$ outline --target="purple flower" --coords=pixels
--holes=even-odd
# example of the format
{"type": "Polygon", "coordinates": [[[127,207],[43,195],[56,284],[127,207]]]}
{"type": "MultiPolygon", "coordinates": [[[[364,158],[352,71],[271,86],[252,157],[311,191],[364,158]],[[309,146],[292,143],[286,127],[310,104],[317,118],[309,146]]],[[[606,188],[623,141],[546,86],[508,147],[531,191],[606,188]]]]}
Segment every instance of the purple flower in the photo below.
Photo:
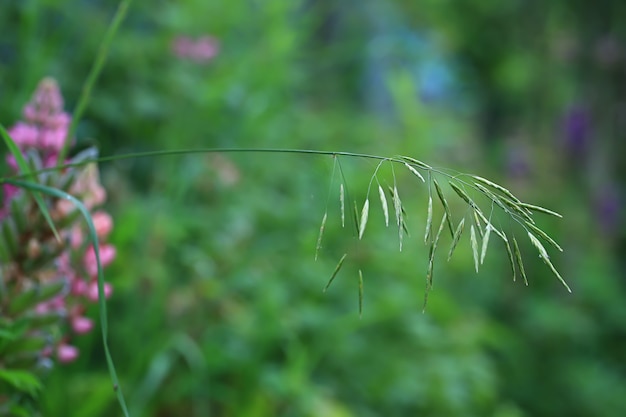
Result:
{"type": "Polygon", "coordinates": [[[608,186],[601,189],[595,197],[595,213],[602,232],[606,235],[613,235],[618,227],[620,219],[621,203],[617,190],[613,187],[608,187],[608,186]]]}
{"type": "Polygon", "coordinates": [[[578,158],[583,157],[588,149],[591,133],[591,116],[588,110],[582,106],[574,106],[567,110],[563,120],[562,128],[563,130],[563,144],[567,152],[572,156],[578,158]]]}

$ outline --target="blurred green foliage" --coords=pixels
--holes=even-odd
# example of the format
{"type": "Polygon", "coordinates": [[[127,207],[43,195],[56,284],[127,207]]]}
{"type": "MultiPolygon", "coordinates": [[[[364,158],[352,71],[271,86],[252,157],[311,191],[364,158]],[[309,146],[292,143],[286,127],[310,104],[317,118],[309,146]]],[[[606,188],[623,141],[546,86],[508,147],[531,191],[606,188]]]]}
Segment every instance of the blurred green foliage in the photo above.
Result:
{"type": "MultiPolygon", "coordinates": [[[[493,243],[480,274],[475,277],[469,244],[462,242],[450,263],[440,258],[426,315],[421,313],[427,257],[422,240],[427,191],[410,173],[397,173],[412,235],[401,254],[393,230],[384,229],[381,211],[373,208],[364,240],[357,242],[352,227],[340,228],[337,176],[328,196],[333,158],[296,155],[245,154],[195,155],[124,160],[102,166],[116,223],[113,237],[119,257],[107,273],[116,290],[109,304],[112,351],[133,416],[259,416],[263,415],[392,416],[614,416],[626,413],[626,308],[624,304],[624,236],[620,200],[623,190],[623,93],[626,35],[618,24],[624,2],[428,1],[185,1],[135,2],[113,45],[111,55],[78,131],[79,147],[97,143],[106,155],[136,151],[198,147],[288,147],[413,156],[432,164],[472,172],[504,184],[523,199],[564,213],[565,220],[544,219],[541,224],[566,249],[553,260],[575,292],[567,295],[529,245],[522,245],[531,287],[513,281],[502,244],[493,243]],[[207,34],[219,40],[219,55],[204,64],[176,57],[171,48],[177,36],[198,37],[207,34]],[[319,261],[313,262],[319,223],[327,206],[330,213],[319,261]],[[350,256],[328,293],[321,291],[342,253],[350,256]],[[364,317],[358,320],[357,270],[364,271],[364,317]]],[[[37,82],[46,74],[58,78],[71,111],[117,2],[109,0],[30,0],[0,5],[0,113],[4,125],[15,121],[37,82]]],[[[106,416],[119,414],[104,363],[101,341],[96,333],[76,340],[82,357],[72,366],[59,367],[45,380],[44,415],[106,416]]],[[[374,165],[365,161],[341,159],[350,192],[348,203],[363,201],[374,165]]]]}

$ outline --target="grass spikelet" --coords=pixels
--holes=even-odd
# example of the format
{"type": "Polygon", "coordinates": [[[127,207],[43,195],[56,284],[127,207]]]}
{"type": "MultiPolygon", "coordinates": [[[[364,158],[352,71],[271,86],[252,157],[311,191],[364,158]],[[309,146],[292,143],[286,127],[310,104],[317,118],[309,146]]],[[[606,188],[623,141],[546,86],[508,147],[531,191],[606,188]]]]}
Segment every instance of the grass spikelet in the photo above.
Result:
{"type": "Polygon", "coordinates": [[[540,257],[543,259],[549,259],[549,256],[545,248],[537,238],[529,231],[527,232],[532,244],[536,247],[539,252],[540,257]]]}
{"type": "Polygon", "coordinates": [[[568,285],[553,265],[549,259],[543,259],[544,263],[546,263],[553,273],[567,290],[570,294],[572,292],[569,286],[568,285]]]}
{"type": "Polygon", "coordinates": [[[474,224],[470,225],[470,239],[473,256],[474,259],[475,269],[478,274],[479,266],[479,262],[478,245],[477,238],[474,225],[472,225],[474,224]]]}
{"type": "Polygon", "coordinates": [[[522,258],[520,249],[516,239],[514,237],[513,239],[514,249],[518,267],[523,278],[525,285],[528,286],[528,282],[523,263],[523,258],[522,258]]]}
{"type": "Polygon", "coordinates": [[[508,209],[500,199],[501,197],[497,195],[487,188],[481,184],[475,182],[474,185],[485,195],[491,200],[495,203],[506,212],[510,211],[508,209]]]}
{"type": "Polygon", "coordinates": [[[474,204],[473,208],[474,212],[480,219],[484,224],[487,224],[491,222],[486,218],[486,217],[480,208],[472,202],[474,204]]]}
{"type": "Polygon", "coordinates": [[[550,215],[560,218],[564,217],[560,214],[551,210],[538,206],[530,204],[524,203],[519,203],[519,206],[525,209],[550,215]]]}
{"type": "Polygon", "coordinates": [[[363,234],[366,226],[367,224],[369,212],[369,200],[368,197],[365,201],[361,214],[359,226],[359,239],[362,239],[363,234]]]}
{"type": "Polygon", "coordinates": [[[452,182],[449,182],[449,184],[458,196],[460,197],[468,204],[472,207],[476,206],[472,199],[462,190],[459,186],[452,182]]]}
{"type": "Polygon", "coordinates": [[[343,264],[347,256],[346,252],[340,259],[328,282],[323,291],[326,292],[337,275],[343,264]]]}
{"type": "Polygon", "coordinates": [[[563,252],[563,249],[546,233],[544,231],[533,224],[526,223],[526,227],[527,226],[538,235],[543,239],[549,243],[554,247],[561,252],[563,252]]]}
{"type": "Polygon", "coordinates": [[[345,227],[345,197],[344,186],[342,182],[340,185],[340,204],[341,218],[342,228],[345,227]]]}
{"type": "Polygon", "coordinates": [[[432,167],[428,165],[423,162],[413,158],[406,156],[401,156],[400,158],[404,160],[405,162],[407,161],[423,169],[430,170],[432,170],[432,167]]]}
{"type": "Polygon", "coordinates": [[[396,222],[398,227],[400,252],[402,251],[403,243],[403,234],[405,226],[404,223],[402,202],[401,202],[397,188],[395,184],[392,190],[390,187],[390,193],[391,191],[393,201],[394,209],[396,217],[396,222]]]}
{"type": "Polygon", "coordinates": [[[524,219],[527,223],[534,224],[534,220],[531,216],[529,211],[524,209],[519,205],[515,202],[505,197],[500,196],[499,199],[509,208],[514,212],[524,219]]]}
{"type": "Polygon", "coordinates": [[[398,192],[396,185],[394,185],[393,189],[390,188],[391,195],[393,200],[394,210],[396,217],[396,224],[400,227],[402,222],[403,216],[402,209],[402,205],[398,192]]]}
{"type": "Polygon", "coordinates": [[[488,246],[490,236],[492,228],[491,224],[490,223],[485,227],[485,232],[483,236],[480,260],[481,266],[484,262],[488,246]]]}
{"type": "Polygon", "coordinates": [[[428,295],[433,285],[434,261],[434,257],[437,247],[438,242],[442,231],[447,220],[447,214],[444,212],[436,235],[434,239],[431,243],[429,250],[429,260],[427,273],[426,280],[426,285],[424,299],[423,312],[425,311],[428,299],[428,295]]]}
{"type": "Polygon", "coordinates": [[[440,186],[436,180],[437,179],[432,179],[435,186],[436,192],[445,212],[448,226],[451,236],[455,235],[454,234],[454,229],[452,223],[452,219],[450,209],[447,201],[442,191],[440,186]]]}
{"type": "Polygon", "coordinates": [[[362,318],[363,298],[363,277],[361,269],[359,269],[358,293],[359,301],[359,317],[362,318]]]}
{"type": "Polygon", "coordinates": [[[404,165],[415,175],[419,178],[425,183],[425,180],[423,176],[413,167],[407,163],[405,161],[404,165]]]}
{"type": "Polygon", "coordinates": [[[457,227],[453,236],[452,244],[451,245],[448,255],[447,261],[449,261],[450,260],[463,232],[464,228],[465,218],[462,218],[457,227]]]}
{"type": "Polygon", "coordinates": [[[541,258],[551,270],[554,274],[571,294],[571,290],[570,288],[555,268],[550,260],[546,250],[539,240],[530,232],[527,232],[532,244],[538,249],[541,258]]]}
{"type": "Polygon", "coordinates": [[[503,240],[509,258],[511,269],[512,269],[513,279],[514,283],[516,280],[516,273],[515,262],[512,250],[508,240],[503,232],[499,232],[496,228],[493,228],[493,231],[503,240]]]}
{"type": "Polygon", "coordinates": [[[389,224],[389,214],[387,200],[383,189],[381,185],[379,183],[378,187],[379,195],[382,207],[385,220],[385,224],[388,228],[389,224]]]}
{"type": "Polygon", "coordinates": [[[327,218],[327,212],[325,212],[321,223],[320,230],[317,242],[315,256],[315,260],[319,259],[318,258],[319,249],[321,248],[322,237],[324,231],[327,218]]]}
{"type": "Polygon", "coordinates": [[[354,218],[353,216],[354,222],[355,230],[358,235],[359,232],[359,216],[358,209],[356,201],[354,201],[354,218]]]}
{"type": "Polygon", "coordinates": [[[476,229],[481,239],[483,238],[483,233],[481,225],[480,219],[475,209],[473,212],[473,218],[476,229]]]}
{"type": "Polygon", "coordinates": [[[526,223],[534,224],[534,220],[531,216],[529,211],[525,209],[518,203],[504,196],[495,194],[491,191],[479,183],[474,183],[475,186],[492,201],[497,204],[500,208],[508,214],[511,215],[515,214],[523,219],[526,223]]]}
{"type": "Polygon", "coordinates": [[[508,197],[516,203],[520,204],[520,200],[512,194],[509,190],[502,186],[498,184],[479,176],[473,175],[472,177],[483,184],[484,184],[494,189],[499,191],[508,197]]]}
{"type": "Polygon", "coordinates": [[[490,223],[487,223],[490,225],[491,231],[493,231],[497,235],[504,241],[508,241],[507,237],[506,237],[505,233],[499,230],[490,223]]]}
{"type": "Polygon", "coordinates": [[[424,243],[427,243],[429,237],[430,237],[432,230],[433,205],[432,195],[429,195],[428,207],[427,212],[427,217],[426,228],[424,238],[424,243]]]}

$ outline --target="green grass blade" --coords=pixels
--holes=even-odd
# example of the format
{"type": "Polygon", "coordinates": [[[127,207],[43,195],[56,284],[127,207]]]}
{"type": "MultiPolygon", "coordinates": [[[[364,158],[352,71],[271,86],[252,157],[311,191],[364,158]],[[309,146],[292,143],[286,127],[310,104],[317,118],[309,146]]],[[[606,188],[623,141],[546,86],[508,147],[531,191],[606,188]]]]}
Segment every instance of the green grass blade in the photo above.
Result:
{"type": "Polygon", "coordinates": [[[73,114],[72,121],[69,128],[62,148],[58,156],[57,165],[59,166],[63,165],[71,143],[71,139],[74,135],[79,122],[91,96],[91,92],[106,61],[111,43],[114,37],[126,15],[132,0],[121,0],[100,46],[95,60],[83,86],[79,100],[73,114]]]}
{"type": "MultiPolygon", "coordinates": [[[[0,134],[12,155],[14,156],[20,170],[24,174],[31,180],[36,182],[37,178],[30,168],[22,153],[3,126],[0,124],[0,134]]],[[[51,218],[48,210],[40,194],[35,192],[31,193],[37,204],[41,212],[56,238],[60,243],[61,239],[51,218]]]]}
{"type": "Polygon", "coordinates": [[[93,246],[97,263],[98,295],[98,301],[104,351],[113,387],[117,395],[118,401],[125,416],[129,416],[124,397],[119,382],[108,344],[108,330],[107,313],[104,286],[104,276],[100,259],[97,233],[90,213],[83,203],[71,195],[58,189],[31,182],[6,179],[1,181],[32,191],[38,192],[59,198],[71,201],[82,214],[88,226],[89,232],[89,241],[93,246]]]}

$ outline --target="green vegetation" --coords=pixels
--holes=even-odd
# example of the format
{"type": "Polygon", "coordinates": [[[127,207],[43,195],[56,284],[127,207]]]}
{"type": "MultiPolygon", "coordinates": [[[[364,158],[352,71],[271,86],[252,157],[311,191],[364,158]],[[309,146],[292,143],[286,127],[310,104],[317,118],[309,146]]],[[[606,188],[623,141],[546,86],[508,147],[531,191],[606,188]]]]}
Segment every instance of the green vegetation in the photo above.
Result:
{"type": "MultiPolygon", "coordinates": [[[[626,6],[617,0],[592,5],[581,2],[415,2],[398,0],[355,2],[274,0],[247,2],[189,0],[133,3],[110,45],[108,58],[76,128],[76,151],[96,144],[102,155],[201,148],[287,148],[382,155],[409,164],[424,180],[403,165],[347,156],[259,152],[202,153],[113,160],[101,164],[101,176],[115,224],[110,240],[117,247],[117,259],[105,271],[115,291],[107,302],[110,349],[131,416],[410,416],[612,416],[626,414],[624,235],[620,198],[623,194],[623,93],[626,35],[618,24],[626,6]]],[[[111,0],[4,2],[0,7],[0,124],[12,125],[42,77],[55,77],[64,93],[67,111],[73,112],[119,2],[111,0]]],[[[74,337],[81,354],[71,365],[55,365],[38,396],[44,416],[120,416],[99,333],[74,337]]],[[[35,388],[28,376],[9,375],[35,388]]],[[[97,318],[98,305],[86,313],[97,318]]]]}

